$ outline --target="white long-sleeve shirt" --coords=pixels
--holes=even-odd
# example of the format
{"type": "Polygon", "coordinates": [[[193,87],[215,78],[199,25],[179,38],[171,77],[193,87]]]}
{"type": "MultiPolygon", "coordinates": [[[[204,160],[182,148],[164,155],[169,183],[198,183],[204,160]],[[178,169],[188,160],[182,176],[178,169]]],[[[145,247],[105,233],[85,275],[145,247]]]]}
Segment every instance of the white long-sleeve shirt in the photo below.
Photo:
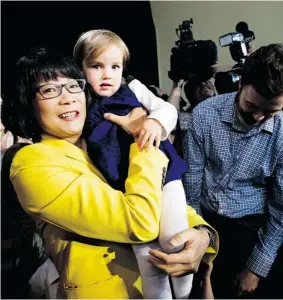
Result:
{"type": "Polygon", "coordinates": [[[144,85],[138,80],[134,78],[128,85],[135,95],[140,103],[148,110],[150,114],[149,114],[148,118],[156,119],[160,122],[163,128],[161,139],[162,141],[166,140],[171,132],[175,127],[178,119],[178,114],[176,108],[171,104],[156,96],[144,85]]]}

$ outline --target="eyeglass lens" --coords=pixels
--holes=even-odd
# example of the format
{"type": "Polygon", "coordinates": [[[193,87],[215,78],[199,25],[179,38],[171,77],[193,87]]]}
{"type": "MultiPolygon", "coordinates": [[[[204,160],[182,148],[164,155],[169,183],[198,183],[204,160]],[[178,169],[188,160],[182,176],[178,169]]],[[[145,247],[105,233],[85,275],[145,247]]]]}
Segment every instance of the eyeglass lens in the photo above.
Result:
{"type": "Polygon", "coordinates": [[[74,80],[72,81],[62,85],[50,84],[40,87],[39,91],[44,98],[51,98],[59,96],[62,92],[62,88],[65,87],[71,93],[79,93],[83,91],[84,89],[85,84],[84,80],[74,80]]]}

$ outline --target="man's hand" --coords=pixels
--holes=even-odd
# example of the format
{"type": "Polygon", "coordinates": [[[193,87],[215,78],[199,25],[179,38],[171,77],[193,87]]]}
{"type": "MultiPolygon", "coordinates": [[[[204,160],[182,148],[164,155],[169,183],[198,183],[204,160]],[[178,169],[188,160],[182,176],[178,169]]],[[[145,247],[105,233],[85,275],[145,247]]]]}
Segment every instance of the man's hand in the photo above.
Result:
{"type": "Polygon", "coordinates": [[[166,91],[154,85],[150,85],[151,88],[154,88],[158,97],[162,97],[163,95],[167,95],[166,91]]]}
{"type": "Polygon", "coordinates": [[[185,81],[182,79],[181,79],[177,81],[173,81],[173,88],[180,88],[181,89],[185,81]]]}
{"type": "Polygon", "coordinates": [[[243,295],[247,293],[252,293],[258,286],[258,282],[259,284],[260,277],[251,271],[246,267],[237,275],[235,282],[234,281],[234,286],[236,286],[237,292],[237,293],[239,296],[243,295]]]}
{"type": "Polygon", "coordinates": [[[187,273],[194,273],[196,272],[209,244],[209,237],[208,232],[202,229],[198,230],[191,228],[182,232],[174,237],[170,242],[172,246],[176,247],[184,245],[184,249],[177,253],[170,254],[166,254],[160,251],[152,249],[148,252],[151,256],[148,261],[153,265],[158,268],[162,270],[171,276],[179,276],[183,275],[187,273]]]}
{"type": "Polygon", "coordinates": [[[154,140],[155,142],[155,147],[158,149],[160,145],[162,130],[162,126],[158,120],[154,119],[146,119],[140,131],[139,138],[137,142],[140,151],[142,151],[147,143],[147,150],[149,150],[151,146],[153,146],[154,140]]]}
{"type": "Polygon", "coordinates": [[[140,132],[142,126],[143,126],[145,119],[147,115],[146,111],[143,108],[139,107],[138,108],[134,108],[129,114],[125,116],[121,116],[110,113],[108,113],[104,114],[104,118],[120,126],[128,133],[134,136],[137,136],[140,132]]]}

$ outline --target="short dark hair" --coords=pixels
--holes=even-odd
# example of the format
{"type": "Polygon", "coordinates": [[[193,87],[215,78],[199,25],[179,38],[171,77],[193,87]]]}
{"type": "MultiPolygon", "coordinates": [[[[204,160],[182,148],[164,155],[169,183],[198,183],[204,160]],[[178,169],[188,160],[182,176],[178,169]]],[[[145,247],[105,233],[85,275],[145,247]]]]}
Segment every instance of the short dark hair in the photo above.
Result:
{"type": "Polygon", "coordinates": [[[217,95],[216,87],[215,86],[213,81],[212,83],[213,75],[209,78],[203,78],[199,77],[195,76],[197,77],[192,77],[188,79],[184,86],[184,92],[186,97],[190,103],[190,107],[189,111],[192,111],[194,107],[195,107],[201,102],[209,98],[217,95]],[[201,99],[196,93],[198,88],[199,90],[200,88],[201,99]],[[202,88],[205,87],[205,89],[202,88]]]}
{"type": "Polygon", "coordinates": [[[76,79],[85,78],[82,72],[76,64],[73,58],[46,48],[35,48],[30,50],[29,54],[20,58],[18,61],[16,66],[15,79],[9,91],[3,95],[2,112],[2,122],[5,128],[18,136],[32,139],[34,143],[41,140],[41,129],[35,117],[33,107],[33,102],[35,98],[36,90],[39,81],[43,80],[47,81],[52,79],[55,80],[60,75],[76,79]]]}
{"type": "Polygon", "coordinates": [[[241,84],[242,87],[246,85],[252,85],[255,89],[261,96],[270,100],[283,94],[283,44],[277,43],[279,44],[272,44],[265,46],[261,47],[250,55],[246,60],[242,69],[241,84]]]}

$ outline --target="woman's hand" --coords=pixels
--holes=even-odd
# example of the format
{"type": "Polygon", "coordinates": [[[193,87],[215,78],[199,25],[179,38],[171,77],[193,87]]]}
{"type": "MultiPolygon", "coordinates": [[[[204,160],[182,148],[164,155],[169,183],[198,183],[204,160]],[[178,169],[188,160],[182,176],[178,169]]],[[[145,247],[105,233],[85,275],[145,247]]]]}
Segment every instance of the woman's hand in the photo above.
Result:
{"type": "Polygon", "coordinates": [[[104,114],[104,118],[120,126],[128,133],[134,136],[134,137],[138,136],[142,127],[147,116],[147,114],[146,110],[140,107],[136,108],[134,108],[129,114],[125,116],[121,116],[110,113],[108,113],[104,114]]]}
{"type": "Polygon", "coordinates": [[[184,245],[184,249],[178,253],[168,254],[162,252],[154,249],[150,250],[149,253],[151,256],[148,261],[153,265],[158,268],[162,270],[166,273],[171,276],[180,276],[189,273],[194,273],[196,272],[209,244],[209,236],[206,230],[198,230],[191,228],[182,232],[174,237],[170,242],[172,246],[176,247],[184,245]]]}

